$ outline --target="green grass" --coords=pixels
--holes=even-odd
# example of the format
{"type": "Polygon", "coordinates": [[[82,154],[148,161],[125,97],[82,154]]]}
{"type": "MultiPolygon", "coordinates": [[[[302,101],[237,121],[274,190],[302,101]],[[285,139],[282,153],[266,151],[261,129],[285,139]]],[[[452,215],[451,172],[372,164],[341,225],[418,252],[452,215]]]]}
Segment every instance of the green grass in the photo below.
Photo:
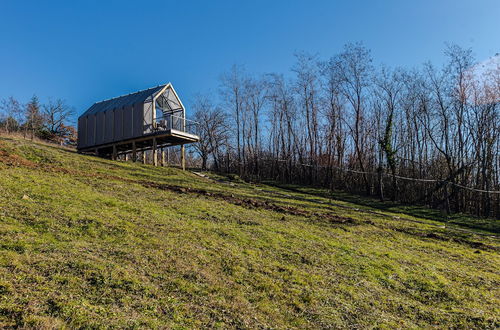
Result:
{"type": "MultiPolygon", "coordinates": [[[[442,219],[368,205],[369,201],[347,196],[338,199],[307,188],[290,190],[271,185],[254,185],[209,174],[213,180],[175,169],[112,161],[77,154],[69,150],[17,139],[0,138],[0,327],[71,328],[128,327],[166,328],[233,327],[243,328],[414,327],[499,328],[500,243],[497,237],[458,231],[460,223],[444,228],[442,219]]],[[[481,233],[487,232],[489,227],[483,225],[481,233]]]]}
{"type": "Polygon", "coordinates": [[[416,205],[407,205],[389,201],[380,201],[380,199],[363,197],[358,195],[349,194],[341,191],[332,191],[324,188],[278,183],[269,181],[267,184],[283,189],[299,193],[304,193],[310,196],[317,196],[344,202],[346,207],[352,207],[370,211],[385,211],[385,213],[402,217],[408,216],[415,219],[425,219],[439,222],[451,228],[463,230],[470,230],[485,234],[492,234],[496,235],[500,234],[500,219],[477,217],[469,215],[457,213],[448,215],[443,211],[435,209],[431,209],[416,205]]]}

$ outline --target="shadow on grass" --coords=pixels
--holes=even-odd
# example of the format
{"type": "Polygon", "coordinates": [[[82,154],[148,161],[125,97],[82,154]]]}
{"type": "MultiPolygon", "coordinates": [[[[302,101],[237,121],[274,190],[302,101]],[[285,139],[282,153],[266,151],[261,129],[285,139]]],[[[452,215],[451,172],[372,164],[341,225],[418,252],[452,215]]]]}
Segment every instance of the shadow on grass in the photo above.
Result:
{"type": "Polygon", "coordinates": [[[401,204],[388,201],[381,201],[377,199],[338,191],[331,191],[327,189],[308,186],[304,186],[291,184],[284,184],[266,180],[265,184],[279,188],[304,194],[351,203],[369,208],[374,210],[404,214],[410,216],[454,225],[496,234],[500,234],[500,220],[491,218],[482,218],[470,215],[462,214],[456,214],[448,215],[439,210],[427,208],[423,206],[401,204]]]}

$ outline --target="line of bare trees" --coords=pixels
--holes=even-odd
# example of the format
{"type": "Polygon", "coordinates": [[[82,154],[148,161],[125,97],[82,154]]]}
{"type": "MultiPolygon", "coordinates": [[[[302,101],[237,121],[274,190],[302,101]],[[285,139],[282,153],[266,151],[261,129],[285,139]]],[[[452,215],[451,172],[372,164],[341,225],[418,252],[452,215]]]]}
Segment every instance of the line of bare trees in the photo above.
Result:
{"type": "Polygon", "coordinates": [[[27,103],[23,104],[13,97],[0,100],[0,130],[8,133],[20,133],[26,138],[37,138],[69,145],[76,145],[76,131],[73,125],[75,114],[74,109],[67,105],[65,101],[60,99],[54,100],[49,100],[46,104],[41,104],[37,96],[33,96],[27,103]]]}
{"type": "Polygon", "coordinates": [[[326,60],[304,53],[297,54],[290,80],[281,74],[268,74],[258,77],[248,74],[241,66],[234,66],[221,77],[220,92],[213,96],[199,96],[193,106],[201,142],[194,147],[202,160],[202,167],[224,172],[236,173],[250,180],[270,179],[290,183],[304,183],[368,195],[400,202],[422,204],[452,212],[465,212],[485,216],[500,217],[500,120],[499,112],[500,92],[500,68],[497,64],[488,68],[480,68],[475,62],[470,50],[448,45],[446,50],[447,62],[441,69],[428,63],[417,69],[374,67],[370,51],[360,44],[347,44],[342,52],[326,60]]]}

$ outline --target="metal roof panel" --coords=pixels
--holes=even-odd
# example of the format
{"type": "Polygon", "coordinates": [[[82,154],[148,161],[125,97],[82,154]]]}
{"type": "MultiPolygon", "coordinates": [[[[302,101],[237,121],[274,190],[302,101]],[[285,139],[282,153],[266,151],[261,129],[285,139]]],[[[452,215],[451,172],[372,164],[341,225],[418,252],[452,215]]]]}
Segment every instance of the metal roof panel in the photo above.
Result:
{"type": "Polygon", "coordinates": [[[124,107],[133,105],[139,103],[144,103],[148,98],[152,98],[155,94],[165,87],[167,85],[162,85],[154,87],[148,89],[129,94],[98,102],[94,104],[85,111],[80,117],[86,116],[90,114],[95,114],[97,113],[124,107]]]}

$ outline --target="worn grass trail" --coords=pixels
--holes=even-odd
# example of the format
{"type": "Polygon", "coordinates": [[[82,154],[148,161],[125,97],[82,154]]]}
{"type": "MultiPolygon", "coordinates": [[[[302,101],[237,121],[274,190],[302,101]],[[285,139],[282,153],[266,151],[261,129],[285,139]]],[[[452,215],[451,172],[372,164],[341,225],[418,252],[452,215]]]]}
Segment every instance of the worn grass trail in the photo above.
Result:
{"type": "MultiPolygon", "coordinates": [[[[0,137],[0,326],[51,327],[260,327],[283,328],[358,327],[420,327],[499,328],[500,243],[495,233],[498,223],[490,219],[480,230],[481,235],[454,230],[438,216],[420,216],[395,208],[382,208],[355,197],[327,195],[311,188],[248,184],[210,174],[211,180],[172,168],[158,168],[79,155],[69,150],[22,140],[0,137]]],[[[462,223],[476,223],[480,220],[461,217],[462,223]]],[[[454,229],[466,228],[456,221],[454,229]]]]}

